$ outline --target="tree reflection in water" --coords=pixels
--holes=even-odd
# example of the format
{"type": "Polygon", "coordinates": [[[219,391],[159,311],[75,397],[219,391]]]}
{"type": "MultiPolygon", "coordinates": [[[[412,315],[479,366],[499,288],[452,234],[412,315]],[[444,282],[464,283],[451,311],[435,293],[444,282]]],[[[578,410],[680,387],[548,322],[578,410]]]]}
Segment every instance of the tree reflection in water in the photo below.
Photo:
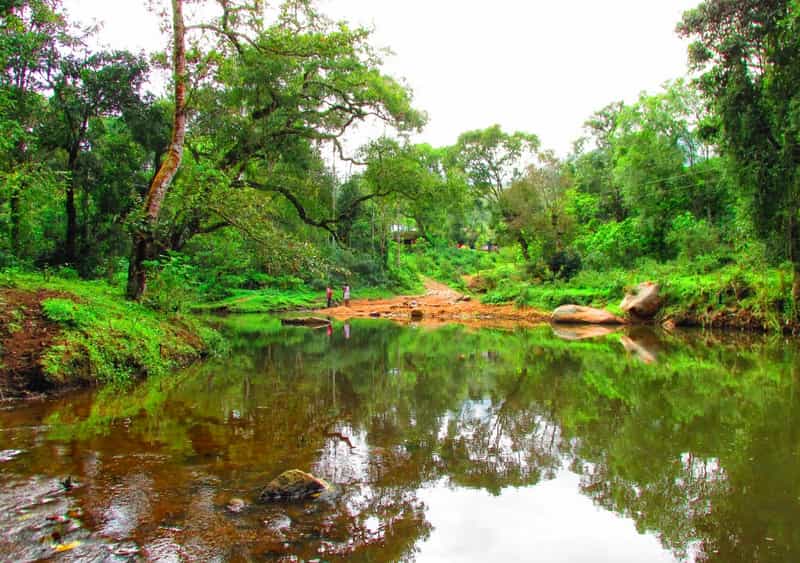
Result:
{"type": "Polygon", "coordinates": [[[352,322],[350,335],[284,328],[272,321],[232,318],[233,356],[122,393],[115,390],[42,404],[29,410],[0,413],[3,428],[28,426],[33,418],[46,416],[49,426],[41,437],[13,432],[7,446],[28,451],[24,465],[16,458],[4,465],[6,474],[73,475],[86,484],[75,493],[84,508],[86,526],[121,543],[133,540],[147,557],[232,558],[297,556],[303,559],[409,560],[433,530],[418,492],[425,487],[441,486],[483,489],[495,495],[510,487],[530,487],[568,468],[580,476],[580,490],[600,506],[632,519],[640,532],[653,532],[677,558],[704,561],[780,561],[797,559],[800,482],[795,471],[800,453],[796,347],[779,341],[719,338],[698,333],[674,336],[637,331],[561,340],[546,327],[526,332],[472,331],[455,326],[426,331],[377,322],[352,322]],[[266,481],[292,467],[309,470],[337,485],[334,493],[314,502],[283,505],[248,505],[236,514],[225,507],[234,496],[249,501],[266,481]],[[70,449],[54,458],[50,455],[55,444],[68,444],[70,449]]]}

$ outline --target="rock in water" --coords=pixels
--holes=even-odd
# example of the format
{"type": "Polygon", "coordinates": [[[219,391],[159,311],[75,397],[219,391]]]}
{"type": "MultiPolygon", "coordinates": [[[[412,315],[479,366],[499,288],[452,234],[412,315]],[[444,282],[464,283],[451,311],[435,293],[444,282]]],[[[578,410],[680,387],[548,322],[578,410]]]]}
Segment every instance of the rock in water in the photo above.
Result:
{"type": "Polygon", "coordinates": [[[410,316],[412,320],[420,320],[422,319],[424,315],[422,310],[418,309],[413,309],[411,312],[410,316]]]}
{"type": "Polygon", "coordinates": [[[639,319],[651,319],[658,311],[661,305],[661,300],[659,294],[659,285],[649,281],[640,284],[635,288],[626,294],[620,305],[621,309],[632,316],[639,319]]]}
{"type": "Polygon", "coordinates": [[[239,513],[243,511],[246,507],[246,503],[243,499],[239,498],[231,498],[225,508],[230,512],[235,513],[239,513]]]}
{"type": "Polygon", "coordinates": [[[593,308],[576,305],[562,305],[553,311],[551,319],[553,323],[572,323],[595,324],[623,324],[624,320],[607,311],[593,308]]]}
{"type": "Polygon", "coordinates": [[[296,469],[292,469],[284,472],[270,482],[259,494],[259,501],[266,502],[280,500],[302,500],[311,498],[315,498],[324,492],[330,490],[330,486],[327,482],[308,473],[296,469]]]}

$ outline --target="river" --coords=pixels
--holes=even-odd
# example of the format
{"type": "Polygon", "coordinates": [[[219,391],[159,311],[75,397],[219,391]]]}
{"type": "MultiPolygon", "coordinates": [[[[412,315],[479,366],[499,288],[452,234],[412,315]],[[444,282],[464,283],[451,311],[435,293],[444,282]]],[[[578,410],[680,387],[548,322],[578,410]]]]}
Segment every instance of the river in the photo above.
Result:
{"type": "Polygon", "coordinates": [[[230,355],[125,389],[89,390],[57,398],[15,404],[0,411],[0,559],[18,561],[517,561],[568,562],[719,561],[800,561],[800,407],[798,346],[787,339],[696,332],[658,333],[642,329],[581,339],[568,330],[557,336],[549,326],[525,330],[479,330],[456,326],[427,328],[372,321],[337,323],[331,331],[282,326],[276,319],[242,315],[222,321],[231,343],[230,355]],[[308,502],[258,504],[258,490],[283,471],[296,467],[332,482],[333,493],[308,502]]]}

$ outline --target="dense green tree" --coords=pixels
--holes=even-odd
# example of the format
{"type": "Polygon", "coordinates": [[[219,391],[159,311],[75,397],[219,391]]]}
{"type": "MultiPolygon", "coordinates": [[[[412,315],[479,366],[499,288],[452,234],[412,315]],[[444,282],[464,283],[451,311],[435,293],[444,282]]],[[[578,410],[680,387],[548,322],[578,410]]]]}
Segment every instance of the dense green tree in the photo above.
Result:
{"type": "Polygon", "coordinates": [[[183,0],[172,0],[172,38],[173,42],[172,75],[174,86],[174,103],[172,135],[168,150],[151,183],[145,200],[143,212],[144,216],[139,225],[134,228],[133,247],[129,264],[127,295],[129,299],[140,299],[146,290],[146,273],[144,262],[151,256],[154,234],[159,218],[162,205],[168,189],[180,166],[183,153],[183,146],[186,133],[187,111],[187,64],[185,28],[183,13],[183,0]]]}
{"type": "Polygon", "coordinates": [[[642,94],[635,104],[612,103],[593,115],[586,124],[588,135],[578,143],[569,163],[575,179],[575,190],[571,205],[580,226],[579,245],[582,251],[590,255],[592,266],[615,265],[630,266],[637,257],[650,256],[663,260],[669,259],[690,247],[697,248],[690,239],[698,236],[709,242],[703,248],[713,247],[717,229],[727,228],[735,213],[735,196],[721,161],[703,133],[710,119],[693,87],[681,80],[670,83],[658,94],[642,94]]]}
{"type": "MultiPolygon", "coordinates": [[[[139,91],[147,75],[148,65],[142,57],[121,51],[89,53],[80,56],[68,55],[61,57],[58,70],[51,83],[53,94],[50,101],[50,109],[53,115],[44,134],[45,142],[52,147],[63,150],[66,158],[65,170],[69,177],[67,184],[65,202],[66,226],[63,260],[72,265],[83,252],[79,252],[79,218],[77,198],[82,196],[88,202],[88,171],[82,161],[90,148],[88,134],[92,121],[102,117],[119,116],[127,109],[140,104],[139,91]]],[[[84,217],[84,223],[89,222],[89,217],[84,217]]]]}
{"type": "Polygon", "coordinates": [[[529,245],[535,243],[539,251],[537,257],[549,262],[556,253],[564,251],[567,237],[572,229],[572,216],[568,213],[566,193],[570,185],[570,179],[566,173],[562,164],[553,154],[543,154],[541,158],[542,164],[529,166],[522,177],[513,182],[508,190],[503,192],[500,202],[501,211],[506,230],[513,240],[520,242],[525,260],[531,260],[529,245]]]}
{"type": "Polygon", "coordinates": [[[455,146],[455,157],[463,168],[476,195],[486,199],[494,205],[498,204],[503,192],[512,182],[523,174],[526,167],[535,162],[540,144],[538,137],[534,134],[522,132],[505,133],[499,125],[494,125],[485,129],[466,132],[460,135],[455,146]]]}
{"type": "Polygon", "coordinates": [[[238,43],[222,64],[217,78],[225,90],[221,97],[214,90],[206,92],[215,100],[197,125],[198,132],[211,138],[217,152],[211,156],[216,166],[227,175],[233,188],[261,190],[281,196],[294,207],[299,217],[308,224],[328,231],[337,238],[336,223],[347,220],[353,209],[336,209],[336,215],[316,213],[313,208],[318,198],[311,171],[318,161],[318,146],[332,147],[336,157],[345,161],[366,163],[345,152],[341,139],[357,124],[374,118],[401,130],[417,128],[424,122],[424,116],[412,108],[409,90],[379,71],[380,61],[369,43],[369,31],[335,24],[314,10],[312,4],[288,2],[284,7],[277,21],[269,27],[255,29],[257,39],[247,43],[238,43]]]}
{"type": "Polygon", "coordinates": [[[371,145],[367,153],[369,163],[363,176],[373,193],[391,195],[396,203],[400,214],[412,220],[420,235],[429,242],[448,237],[451,218],[459,216],[466,199],[467,187],[457,169],[448,166],[446,149],[435,149],[429,145],[401,145],[393,140],[383,139],[371,145]]]}
{"type": "Polygon", "coordinates": [[[0,179],[2,183],[1,203],[8,206],[8,235],[11,253],[19,257],[22,252],[22,230],[25,192],[29,189],[37,190],[53,185],[51,174],[43,168],[34,156],[38,147],[37,129],[45,106],[43,93],[47,86],[47,79],[58,63],[61,45],[67,41],[65,18],[59,13],[61,0],[17,0],[0,4],[0,65],[2,69],[0,76],[0,128],[4,132],[0,141],[0,179]]]}
{"type": "Polygon", "coordinates": [[[796,315],[800,301],[800,143],[800,6],[796,0],[709,0],[685,13],[678,27],[679,34],[696,40],[690,47],[690,60],[693,68],[700,73],[700,84],[716,117],[722,152],[729,157],[742,188],[747,191],[758,234],[769,243],[775,255],[791,260],[794,271],[793,295],[796,315]]]}
{"type": "Polygon", "coordinates": [[[628,216],[628,210],[625,204],[620,187],[614,180],[613,171],[613,142],[618,123],[624,107],[623,102],[613,102],[593,114],[584,124],[585,135],[576,142],[570,164],[573,170],[574,181],[578,190],[597,199],[597,210],[595,214],[598,219],[622,221],[628,216]]]}
{"type": "Polygon", "coordinates": [[[380,60],[368,42],[370,32],[330,22],[306,2],[285,2],[273,24],[265,25],[255,4],[222,2],[223,14],[215,23],[188,27],[212,34],[218,40],[190,72],[194,116],[187,132],[187,144],[202,181],[183,187],[184,200],[190,208],[174,210],[170,217],[181,218],[176,224],[152,228],[149,257],[154,249],[169,246],[155,241],[169,231],[179,234],[168,238],[185,242],[194,234],[225,226],[238,228],[249,235],[256,233],[252,226],[256,210],[262,211],[262,220],[278,220],[301,231],[307,226],[326,231],[335,239],[340,239],[339,224],[351,222],[361,203],[386,194],[379,192],[364,193],[334,210],[334,181],[321,155],[323,147],[333,151],[335,158],[355,163],[364,162],[345,152],[342,138],[355,124],[375,118],[401,130],[420,126],[425,117],[411,107],[409,90],[379,71],[380,60]]]}

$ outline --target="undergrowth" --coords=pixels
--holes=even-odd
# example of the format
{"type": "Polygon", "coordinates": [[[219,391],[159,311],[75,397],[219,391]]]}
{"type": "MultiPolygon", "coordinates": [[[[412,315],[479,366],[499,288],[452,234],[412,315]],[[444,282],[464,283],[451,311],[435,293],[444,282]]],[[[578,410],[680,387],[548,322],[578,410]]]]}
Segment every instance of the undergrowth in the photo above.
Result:
{"type": "Polygon", "coordinates": [[[665,319],[670,318],[681,324],[715,325],[768,330],[782,330],[791,324],[791,280],[786,273],[789,268],[769,268],[763,264],[744,261],[737,264],[726,264],[715,269],[709,269],[684,261],[661,263],[643,261],[631,270],[583,271],[568,281],[554,280],[533,280],[526,278],[523,268],[517,267],[510,273],[507,264],[480,274],[487,289],[481,299],[487,303],[501,303],[514,302],[521,305],[550,310],[565,304],[574,304],[605,308],[617,314],[621,313],[619,304],[626,292],[641,282],[650,280],[659,283],[664,305],[658,317],[665,319]]]}
{"type": "Polygon", "coordinates": [[[125,383],[141,377],[159,375],[207,354],[224,350],[224,342],[219,334],[189,315],[159,313],[142,305],[125,299],[120,288],[112,286],[102,281],[82,281],[39,276],[31,274],[18,274],[4,281],[20,289],[34,291],[43,289],[57,292],[59,296],[42,300],[43,315],[61,326],[61,333],[54,344],[44,353],[42,362],[44,370],[49,379],[57,383],[66,383],[79,380],[106,383],[125,383]]]}

